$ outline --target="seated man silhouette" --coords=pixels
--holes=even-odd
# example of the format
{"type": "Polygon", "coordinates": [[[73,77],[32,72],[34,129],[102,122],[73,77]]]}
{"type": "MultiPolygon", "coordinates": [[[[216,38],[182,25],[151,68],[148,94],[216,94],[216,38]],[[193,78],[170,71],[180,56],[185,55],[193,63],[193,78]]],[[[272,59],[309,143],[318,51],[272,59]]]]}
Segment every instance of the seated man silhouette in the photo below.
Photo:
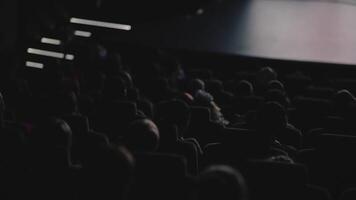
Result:
{"type": "Polygon", "coordinates": [[[243,177],[239,172],[231,167],[222,165],[217,165],[215,166],[210,166],[199,175],[198,180],[198,187],[197,193],[198,199],[226,200],[247,200],[248,198],[247,186],[243,177]]]}
{"type": "Polygon", "coordinates": [[[352,93],[348,90],[344,89],[337,91],[332,98],[332,103],[335,114],[341,117],[343,117],[347,119],[349,118],[353,118],[354,114],[353,114],[355,110],[356,106],[356,99],[352,93]]]}
{"type": "Polygon", "coordinates": [[[82,198],[85,199],[89,198],[100,199],[113,199],[124,200],[128,199],[128,196],[133,179],[135,163],[134,155],[124,146],[108,145],[95,146],[92,156],[87,161],[83,167],[82,173],[83,175],[78,189],[82,198]]]}
{"type": "Polygon", "coordinates": [[[279,103],[275,102],[266,102],[257,112],[256,129],[263,138],[269,139],[272,145],[276,145],[280,147],[285,147],[294,149],[298,149],[301,147],[302,137],[301,133],[298,130],[288,123],[288,118],[285,109],[279,103]]]}
{"type": "Polygon", "coordinates": [[[34,129],[29,138],[29,144],[28,159],[30,172],[27,180],[28,182],[29,196],[39,199],[61,199],[72,194],[72,185],[70,183],[74,182],[72,175],[77,169],[71,162],[71,153],[72,133],[70,128],[67,123],[60,119],[51,117],[42,120],[34,129]]]}
{"type": "Polygon", "coordinates": [[[148,119],[139,119],[131,123],[127,133],[124,135],[123,142],[131,151],[139,153],[146,153],[155,152],[158,148],[160,140],[160,134],[158,128],[154,122],[148,119]]]}

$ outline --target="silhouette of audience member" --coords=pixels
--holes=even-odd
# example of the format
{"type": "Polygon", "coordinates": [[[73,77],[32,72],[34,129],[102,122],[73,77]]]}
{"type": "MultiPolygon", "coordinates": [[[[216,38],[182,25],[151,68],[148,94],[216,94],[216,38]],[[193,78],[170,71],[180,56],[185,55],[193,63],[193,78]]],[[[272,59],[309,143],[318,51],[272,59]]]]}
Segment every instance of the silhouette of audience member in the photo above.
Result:
{"type": "Polygon", "coordinates": [[[252,83],[246,80],[242,80],[238,82],[234,90],[234,93],[235,97],[239,98],[240,97],[245,97],[254,95],[254,89],[252,83]]]}
{"type": "Polygon", "coordinates": [[[265,100],[260,96],[256,96],[255,92],[254,87],[251,82],[250,82],[246,80],[240,80],[236,85],[234,89],[234,94],[235,96],[233,105],[234,111],[235,113],[244,115],[251,111],[255,111],[260,105],[265,100]]]}
{"type": "Polygon", "coordinates": [[[158,128],[154,122],[148,119],[140,119],[131,123],[127,133],[126,134],[123,139],[123,142],[131,151],[141,153],[151,152],[155,152],[158,148],[159,144],[160,136],[158,128]]]}
{"type": "Polygon", "coordinates": [[[157,120],[159,123],[163,123],[177,126],[178,132],[180,138],[184,138],[184,135],[187,130],[189,124],[190,118],[190,111],[189,107],[184,101],[178,100],[172,100],[170,101],[166,101],[160,102],[157,106],[157,120]]]}
{"type": "MultiPolygon", "coordinates": [[[[326,130],[344,134],[356,130],[353,120],[356,116],[356,98],[348,89],[342,89],[334,93],[339,85],[352,89],[355,80],[331,76],[312,72],[308,78],[304,70],[291,74],[278,74],[272,67],[264,67],[255,72],[240,70],[235,74],[223,74],[223,69],[216,74],[211,69],[190,69],[186,73],[176,58],[154,52],[124,46],[119,48],[125,58],[97,44],[81,44],[88,50],[80,49],[75,60],[84,51],[87,56],[77,63],[77,68],[66,62],[47,67],[38,74],[29,73],[29,84],[21,77],[3,75],[0,81],[0,110],[0,177],[5,186],[0,189],[0,198],[11,199],[31,198],[36,199],[115,199],[132,200],[145,198],[166,199],[185,199],[189,185],[186,181],[187,169],[190,175],[198,176],[190,190],[195,190],[192,199],[232,199],[241,200],[288,196],[293,199],[312,194],[307,199],[328,199],[322,197],[323,190],[308,188],[310,183],[323,183],[337,197],[347,187],[355,185],[352,175],[352,160],[345,162],[337,153],[350,152],[348,143],[352,138],[341,136],[344,140],[334,148],[336,140],[331,138],[330,144],[321,133],[326,130]],[[298,165],[297,160],[305,163],[311,175],[311,182],[304,183],[304,177],[281,170],[284,165],[291,167],[298,165]],[[292,111],[292,121],[303,130],[326,124],[327,126],[307,134],[304,141],[300,130],[288,122],[288,111],[292,111]],[[235,169],[229,166],[216,165],[199,172],[204,167],[214,163],[227,163],[242,170],[244,177],[235,169]],[[314,149],[301,150],[303,142],[314,149]],[[255,192],[254,180],[263,192],[255,192]],[[248,165],[253,159],[259,159],[254,164],[248,165]],[[205,146],[204,153],[199,145],[205,146]],[[326,80],[331,86],[324,86],[326,80]],[[246,182],[250,190],[249,197],[246,182]],[[279,80],[285,80],[286,85],[279,80]]],[[[353,199],[356,193],[354,188],[342,194],[341,199],[353,199]]]]}
{"type": "Polygon", "coordinates": [[[176,126],[178,134],[178,139],[185,142],[192,143],[197,148],[199,153],[202,152],[199,142],[194,138],[190,138],[185,135],[187,133],[190,122],[191,116],[190,109],[188,105],[183,101],[179,100],[173,100],[169,101],[164,101],[158,104],[157,107],[157,121],[161,127],[162,126],[167,127],[172,126],[176,126]]]}
{"type": "Polygon", "coordinates": [[[133,81],[132,77],[130,73],[126,71],[120,71],[118,75],[123,81],[125,85],[125,87],[129,89],[134,87],[133,81]]]}
{"type": "Polygon", "coordinates": [[[274,143],[277,141],[282,143],[282,145],[288,145],[294,148],[299,149],[301,146],[302,136],[299,130],[298,130],[290,124],[288,122],[287,114],[283,106],[276,102],[266,102],[257,112],[257,121],[256,128],[260,133],[262,137],[264,137],[274,143]]]}
{"type": "Polygon", "coordinates": [[[131,153],[127,148],[123,146],[107,145],[103,145],[95,147],[95,152],[85,164],[83,167],[83,177],[81,185],[81,195],[83,199],[91,198],[98,199],[115,199],[124,200],[129,199],[128,194],[133,180],[135,161],[134,157],[131,153]]]}
{"type": "Polygon", "coordinates": [[[211,119],[212,121],[222,125],[227,125],[230,123],[224,117],[221,111],[221,109],[215,102],[213,96],[209,93],[202,90],[200,90],[196,92],[195,100],[195,104],[196,106],[200,106],[207,107],[210,111],[211,115],[211,119]]]}
{"type": "Polygon", "coordinates": [[[340,90],[335,93],[332,99],[333,106],[336,114],[342,117],[348,118],[352,117],[356,107],[356,99],[352,93],[348,90],[344,89],[342,90],[340,90]]]}
{"type": "Polygon", "coordinates": [[[284,91],[277,89],[273,89],[266,91],[265,96],[265,101],[268,102],[273,102],[271,101],[277,102],[282,105],[285,109],[288,109],[290,105],[290,101],[288,97],[284,91]]]}
{"type": "Polygon", "coordinates": [[[177,99],[184,101],[187,105],[191,105],[190,106],[194,104],[194,98],[191,94],[187,92],[182,92],[184,93],[178,94],[177,99]]]}
{"type": "Polygon", "coordinates": [[[266,161],[273,162],[278,162],[283,163],[294,164],[295,162],[289,157],[285,155],[278,155],[276,156],[272,156],[266,159],[266,161]]]}
{"type": "Polygon", "coordinates": [[[174,98],[176,95],[177,92],[174,87],[173,89],[171,86],[168,79],[163,77],[161,77],[151,81],[146,80],[146,89],[144,95],[154,102],[159,103],[157,102],[168,100],[174,98]],[[150,84],[147,83],[150,82],[150,84]]]}
{"type": "Polygon", "coordinates": [[[168,124],[164,123],[159,124],[160,134],[160,139],[159,152],[166,153],[171,153],[183,156],[186,158],[187,162],[187,168],[189,172],[193,175],[197,175],[198,171],[199,150],[197,146],[196,147],[196,143],[188,140],[184,140],[183,138],[179,137],[178,130],[176,125],[168,124]]]}
{"type": "Polygon", "coordinates": [[[233,94],[230,93],[225,90],[222,81],[218,80],[209,80],[206,85],[206,89],[214,98],[214,99],[218,105],[230,105],[232,101],[233,97],[233,94]]]}
{"type": "Polygon", "coordinates": [[[137,100],[137,106],[138,110],[143,112],[146,117],[150,119],[154,119],[155,115],[154,109],[155,111],[154,105],[149,99],[145,98],[140,98],[142,99],[137,100]]]}
{"type": "Polygon", "coordinates": [[[239,172],[231,167],[222,165],[218,165],[209,167],[200,174],[198,178],[198,199],[227,200],[248,200],[248,195],[247,186],[243,177],[239,172]]]}
{"type": "Polygon", "coordinates": [[[53,163],[52,167],[56,167],[60,166],[65,167],[71,167],[71,156],[72,134],[71,129],[66,122],[58,118],[51,117],[43,120],[36,126],[29,137],[29,141],[30,149],[33,150],[32,156],[36,159],[34,163],[41,164],[47,163],[47,166],[53,163]]]}
{"type": "Polygon", "coordinates": [[[277,78],[277,74],[274,69],[273,69],[270,67],[264,67],[258,71],[256,75],[256,92],[260,94],[264,92],[268,87],[268,83],[273,80],[276,80],[277,78]]]}
{"type": "Polygon", "coordinates": [[[194,97],[195,97],[197,92],[201,90],[204,91],[205,89],[205,84],[203,80],[199,79],[194,79],[189,83],[188,88],[188,92],[194,97]]]}
{"type": "Polygon", "coordinates": [[[72,135],[71,130],[67,123],[60,119],[51,117],[44,120],[39,124],[37,126],[29,137],[29,153],[28,160],[30,164],[29,168],[30,170],[29,176],[26,181],[29,197],[39,199],[62,199],[73,194],[74,186],[73,173],[78,168],[71,164],[71,137],[72,135]]]}
{"type": "Polygon", "coordinates": [[[278,80],[272,80],[268,82],[267,90],[272,90],[274,89],[279,90],[283,92],[285,92],[285,88],[283,83],[278,80]]]}

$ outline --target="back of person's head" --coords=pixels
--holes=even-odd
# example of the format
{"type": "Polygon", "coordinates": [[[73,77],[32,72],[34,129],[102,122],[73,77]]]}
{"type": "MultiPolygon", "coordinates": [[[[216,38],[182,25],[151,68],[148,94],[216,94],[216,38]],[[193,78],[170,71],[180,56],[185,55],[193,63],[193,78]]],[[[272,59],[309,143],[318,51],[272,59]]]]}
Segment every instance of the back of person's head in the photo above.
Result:
{"type": "Polygon", "coordinates": [[[145,154],[136,153],[135,156],[136,161],[135,172],[135,181],[129,196],[130,196],[130,199],[137,200],[145,198],[146,199],[152,199],[161,200],[170,199],[174,200],[187,199],[186,194],[187,180],[186,182],[187,168],[187,161],[185,157],[179,155],[163,153],[143,153],[145,154]]]}
{"type": "Polygon", "coordinates": [[[120,71],[119,76],[124,82],[126,87],[129,88],[133,87],[134,83],[133,85],[133,80],[131,74],[129,72],[125,71],[120,71]]]}
{"type": "Polygon", "coordinates": [[[146,116],[151,119],[155,118],[154,117],[154,105],[151,101],[146,98],[142,98],[137,101],[137,106],[138,110],[142,111],[145,115],[146,116]]]}
{"type": "Polygon", "coordinates": [[[215,122],[220,124],[225,125],[229,122],[225,120],[220,107],[215,103],[214,98],[211,94],[202,90],[199,90],[196,95],[195,101],[195,105],[205,107],[209,109],[211,114],[211,120],[215,122]]]}
{"type": "Polygon", "coordinates": [[[200,174],[198,181],[198,199],[203,199],[239,200],[248,200],[248,195],[247,186],[243,177],[238,171],[229,166],[218,165],[216,166],[212,166],[208,168],[200,174]]]}
{"type": "Polygon", "coordinates": [[[158,121],[162,121],[168,123],[177,125],[179,132],[183,132],[186,127],[188,126],[190,118],[190,111],[189,107],[184,101],[178,100],[169,100],[171,101],[166,101],[162,102],[157,105],[157,113],[158,121]]]}
{"type": "Polygon", "coordinates": [[[61,119],[53,117],[47,118],[42,120],[34,129],[31,134],[29,138],[29,142],[31,150],[33,150],[34,156],[40,159],[48,159],[41,161],[46,162],[53,159],[57,159],[55,155],[64,156],[64,158],[58,158],[61,159],[66,159],[66,163],[62,164],[70,164],[70,157],[72,142],[72,133],[71,129],[67,123],[61,119]]]}
{"type": "Polygon", "coordinates": [[[196,92],[195,99],[195,103],[197,106],[201,106],[210,107],[212,103],[213,101],[214,103],[214,97],[209,93],[203,90],[199,90],[196,92]]]}
{"type": "Polygon", "coordinates": [[[104,84],[103,94],[106,99],[113,100],[124,100],[126,97],[127,93],[127,89],[125,85],[125,82],[118,76],[114,76],[112,77],[107,77],[104,84]]]}
{"type": "Polygon", "coordinates": [[[131,153],[127,148],[123,146],[107,145],[103,145],[95,147],[95,152],[87,161],[83,167],[83,170],[85,174],[85,178],[84,185],[82,192],[84,197],[110,199],[127,199],[128,192],[132,181],[135,162],[134,157],[131,153]]]}
{"type": "Polygon", "coordinates": [[[286,127],[287,123],[287,115],[285,110],[284,107],[277,102],[266,102],[257,112],[257,126],[259,126],[255,128],[261,129],[261,131],[271,132],[270,133],[270,134],[274,134],[272,132],[286,127]]]}
{"type": "Polygon", "coordinates": [[[283,91],[283,92],[285,91],[285,87],[283,83],[278,80],[272,80],[268,82],[268,84],[267,89],[270,90],[274,89],[283,91]]]}
{"type": "Polygon", "coordinates": [[[356,99],[352,93],[349,90],[343,89],[336,92],[333,97],[333,101],[336,106],[347,106],[356,101],[356,99]]]}
{"type": "Polygon", "coordinates": [[[277,102],[283,106],[283,107],[287,108],[289,104],[290,103],[288,98],[285,93],[281,90],[277,89],[270,89],[272,90],[268,90],[265,94],[265,101],[268,102],[273,102],[271,101],[277,102]]]}
{"type": "Polygon", "coordinates": [[[294,161],[289,157],[285,155],[279,155],[275,156],[272,156],[267,158],[266,161],[273,162],[281,163],[294,164],[294,161]]]}
{"type": "Polygon", "coordinates": [[[234,92],[235,96],[239,96],[241,97],[245,96],[249,96],[253,95],[254,91],[254,89],[252,83],[246,80],[242,80],[238,82],[234,90],[234,92]]]}
{"type": "Polygon", "coordinates": [[[194,79],[192,80],[191,80],[188,86],[189,91],[191,94],[191,95],[195,96],[195,93],[200,90],[205,90],[205,84],[203,80],[199,79],[194,79]]]}
{"type": "Polygon", "coordinates": [[[273,69],[270,67],[263,67],[257,72],[256,76],[256,80],[257,84],[261,87],[267,87],[269,82],[277,79],[277,74],[274,69],[273,69]]]}
{"type": "Polygon", "coordinates": [[[159,143],[160,138],[159,131],[155,123],[152,121],[148,119],[140,119],[131,123],[129,128],[128,131],[124,137],[123,141],[126,146],[132,151],[137,152],[154,152],[157,150],[159,143]]]}
{"type": "Polygon", "coordinates": [[[177,99],[181,100],[186,103],[186,104],[191,106],[192,105],[194,104],[194,98],[191,94],[187,92],[182,92],[184,93],[181,93],[177,95],[177,99]]]}

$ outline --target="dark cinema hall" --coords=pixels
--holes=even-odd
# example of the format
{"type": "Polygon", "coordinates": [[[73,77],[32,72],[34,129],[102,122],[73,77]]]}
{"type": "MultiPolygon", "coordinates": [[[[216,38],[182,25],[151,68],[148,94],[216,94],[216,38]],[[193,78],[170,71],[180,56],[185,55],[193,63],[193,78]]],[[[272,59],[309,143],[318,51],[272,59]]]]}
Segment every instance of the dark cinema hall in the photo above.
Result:
{"type": "Polygon", "coordinates": [[[257,200],[356,200],[356,0],[44,0],[0,0],[0,200],[257,200]]]}

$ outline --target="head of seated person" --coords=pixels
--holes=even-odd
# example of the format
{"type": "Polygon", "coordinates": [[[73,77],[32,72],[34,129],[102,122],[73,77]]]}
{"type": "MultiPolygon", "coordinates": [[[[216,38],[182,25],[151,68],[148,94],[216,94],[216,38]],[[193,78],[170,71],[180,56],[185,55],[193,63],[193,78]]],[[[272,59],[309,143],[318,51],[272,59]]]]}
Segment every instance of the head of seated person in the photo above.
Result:
{"type": "Polygon", "coordinates": [[[186,103],[186,104],[191,106],[192,105],[194,104],[194,98],[191,94],[187,92],[182,92],[184,93],[177,94],[177,99],[181,100],[186,103]]]}
{"type": "Polygon", "coordinates": [[[356,99],[352,93],[348,90],[344,89],[337,91],[334,95],[332,99],[333,104],[336,110],[338,110],[342,112],[345,109],[347,109],[355,105],[356,103],[356,99]]]}
{"type": "Polygon", "coordinates": [[[243,97],[250,96],[254,94],[254,89],[252,83],[246,80],[242,80],[238,82],[234,90],[234,95],[237,97],[243,97]]]}
{"type": "Polygon", "coordinates": [[[247,186],[243,177],[238,171],[229,166],[219,165],[214,166],[210,166],[199,175],[198,180],[198,199],[211,199],[232,200],[247,200],[248,198],[247,186]]]}
{"type": "Polygon", "coordinates": [[[137,103],[138,110],[142,111],[145,115],[146,116],[151,119],[155,118],[154,117],[154,105],[150,100],[145,98],[142,98],[138,100],[137,103]]]}
{"type": "Polygon", "coordinates": [[[92,154],[85,164],[83,170],[85,174],[85,179],[84,196],[92,198],[117,199],[127,199],[127,197],[132,181],[135,162],[134,156],[132,154],[127,148],[123,146],[109,145],[102,145],[95,148],[95,153],[92,154]]]}
{"type": "Polygon", "coordinates": [[[199,79],[194,79],[190,81],[188,87],[188,91],[193,97],[195,96],[197,91],[202,90],[204,91],[205,89],[205,82],[203,80],[199,79]]]}
{"type": "Polygon", "coordinates": [[[277,102],[285,108],[289,108],[288,107],[290,103],[289,99],[283,91],[278,89],[272,89],[267,91],[266,92],[265,97],[265,101],[268,102],[273,102],[271,101],[277,102]]]}
{"type": "Polygon", "coordinates": [[[134,86],[132,77],[130,73],[126,71],[121,70],[119,73],[119,77],[124,81],[126,88],[132,88],[134,86]]]}
{"type": "Polygon", "coordinates": [[[268,83],[273,80],[276,80],[277,78],[277,74],[275,70],[270,67],[263,67],[257,72],[256,77],[256,84],[258,85],[259,89],[266,89],[268,87],[268,83]]]}
{"type": "Polygon", "coordinates": [[[150,152],[154,152],[158,149],[160,138],[160,134],[158,129],[155,123],[152,121],[148,119],[138,119],[130,124],[129,128],[123,139],[123,142],[131,151],[136,152],[143,153],[150,152]]]}
{"type": "Polygon", "coordinates": [[[31,152],[32,157],[37,160],[34,162],[45,163],[49,163],[53,162],[69,166],[71,165],[71,157],[72,137],[72,133],[71,129],[67,123],[61,119],[53,117],[48,117],[50,118],[43,119],[34,129],[29,138],[29,145],[31,152]]]}
{"type": "Polygon", "coordinates": [[[158,104],[157,109],[157,118],[159,122],[164,123],[172,124],[177,126],[179,133],[182,137],[189,124],[190,118],[190,111],[189,107],[184,101],[178,100],[171,100],[169,101],[165,101],[158,104]]]}
{"type": "Polygon", "coordinates": [[[199,90],[196,95],[195,101],[195,105],[200,106],[206,107],[210,110],[211,116],[211,120],[220,124],[225,125],[228,123],[224,118],[223,114],[221,113],[221,109],[215,102],[213,96],[209,93],[202,90],[199,90]]]}
{"type": "Polygon", "coordinates": [[[257,125],[256,129],[263,134],[267,134],[264,136],[268,136],[271,139],[275,137],[276,132],[286,128],[288,122],[287,117],[286,111],[285,111],[284,107],[277,102],[266,102],[257,112],[257,125]]]}
{"type": "Polygon", "coordinates": [[[268,82],[268,84],[267,89],[270,90],[274,89],[279,90],[285,92],[285,87],[283,83],[281,81],[277,80],[272,80],[268,82]]]}
{"type": "Polygon", "coordinates": [[[281,163],[294,164],[295,162],[289,157],[285,155],[279,155],[275,156],[272,156],[267,158],[266,161],[273,162],[281,163]]]}

